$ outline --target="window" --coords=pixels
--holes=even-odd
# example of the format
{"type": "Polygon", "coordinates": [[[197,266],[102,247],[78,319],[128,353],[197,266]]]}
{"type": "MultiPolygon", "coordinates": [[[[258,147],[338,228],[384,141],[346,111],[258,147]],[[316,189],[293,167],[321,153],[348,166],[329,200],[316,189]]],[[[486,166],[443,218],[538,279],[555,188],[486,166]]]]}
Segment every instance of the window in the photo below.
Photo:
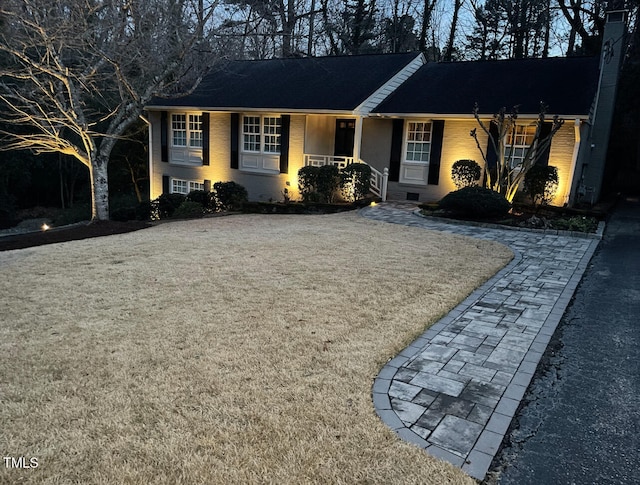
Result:
{"type": "Polygon", "coordinates": [[[243,133],[243,152],[259,153],[279,154],[281,149],[281,118],[273,116],[244,116],[242,129],[243,133]]]}
{"type": "Polygon", "coordinates": [[[177,179],[171,179],[171,193],[177,193],[186,195],[192,191],[197,190],[204,190],[204,184],[196,181],[192,181],[177,179]]]}
{"type": "Polygon", "coordinates": [[[178,147],[202,148],[202,142],[203,138],[202,131],[202,116],[194,114],[172,114],[171,120],[172,138],[172,146],[178,147]]]}
{"type": "Polygon", "coordinates": [[[431,122],[409,122],[407,127],[406,154],[406,161],[423,162],[428,162],[429,160],[431,143],[431,122]]]}
{"type": "Polygon", "coordinates": [[[193,115],[189,115],[189,146],[194,147],[202,148],[202,142],[203,138],[202,129],[202,115],[193,115]]]}
{"type": "Polygon", "coordinates": [[[511,168],[519,167],[523,162],[529,148],[533,144],[536,130],[536,125],[516,125],[514,130],[509,131],[506,137],[505,144],[505,156],[507,160],[510,160],[511,168]]]}

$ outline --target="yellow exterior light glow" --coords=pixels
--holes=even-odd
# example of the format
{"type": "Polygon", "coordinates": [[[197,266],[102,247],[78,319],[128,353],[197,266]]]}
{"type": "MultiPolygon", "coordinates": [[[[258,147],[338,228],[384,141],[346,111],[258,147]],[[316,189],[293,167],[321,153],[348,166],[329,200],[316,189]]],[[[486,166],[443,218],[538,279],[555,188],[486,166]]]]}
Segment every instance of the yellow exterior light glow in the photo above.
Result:
{"type": "Polygon", "coordinates": [[[42,223],[41,229],[42,231],[46,231],[50,229],[50,226],[45,223],[43,225],[42,223]]]}

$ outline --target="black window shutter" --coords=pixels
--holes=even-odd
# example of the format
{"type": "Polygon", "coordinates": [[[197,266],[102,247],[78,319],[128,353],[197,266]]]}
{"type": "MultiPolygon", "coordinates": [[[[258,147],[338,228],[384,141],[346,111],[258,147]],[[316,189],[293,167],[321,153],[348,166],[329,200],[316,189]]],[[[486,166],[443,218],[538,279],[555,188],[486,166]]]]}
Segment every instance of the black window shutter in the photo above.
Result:
{"type": "Polygon", "coordinates": [[[170,177],[167,175],[163,175],[162,178],[162,193],[165,194],[169,194],[170,192],[170,177]]]}
{"type": "Polygon", "coordinates": [[[439,181],[440,164],[443,141],[444,124],[444,120],[436,120],[432,122],[431,131],[432,129],[431,138],[431,142],[429,162],[428,173],[428,184],[433,185],[438,185],[439,181]]]}
{"type": "Polygon", "coordinates": [[[168,162],[168,111],[162,111],[160,115],[160,126],[161,136],[160,134],[161,142],[161,162],[168,162]]]}
{"type": "Polygon", "coordinates": [[[210,138],[210,113],[202,113],[202,152],[203,165],[207,166],[210,165],[210,144],[209,146],[210,138]]]}
{"type": "Polygon", "coordinates": [[[290,115],[281,115],[281,136],[280,159],[280,173],[288,173],[289,155],[289,148],[290,126],[290,115]]]}
{"type": "MultiPolygon", "coordinates": [[[[544,122],[540,130],[540,136],[539,140],[541,141],[548,137],[551,132],[552,128],[552,122],[544,122]]],[[[536,163],[538,165],[547,166],[549,161],[550,151],[551,145],[549,145],[544,151],[541,156],[536,163]]]]}
{"type": "Polygon", "coordinates": [[[391,153],[390,156],[389,181],[399,182],[400,166],[402,156],[404,129],[404,119],[394,119],[392,127],[391,153]]]}
{"type": "Polygon", "coordinates": [[[489,130],[491,137],[488,138],[486,154],[486,160],[487,166],[491,175],[492,180],[495,180],[497,175],[497,161],[498,157],[494,145],[494,141],[497,146],[499,139],[499,134],[497,125],[491,121],[489,130]]]}
{"type": "Polygon", "coordinates": [[[230,120],[231,125],[230,128],[231,139],[230,148],[230,168],[235,169],[239,169],[239,127],[240,117],[238,113],[231,113],[230,120]]]}

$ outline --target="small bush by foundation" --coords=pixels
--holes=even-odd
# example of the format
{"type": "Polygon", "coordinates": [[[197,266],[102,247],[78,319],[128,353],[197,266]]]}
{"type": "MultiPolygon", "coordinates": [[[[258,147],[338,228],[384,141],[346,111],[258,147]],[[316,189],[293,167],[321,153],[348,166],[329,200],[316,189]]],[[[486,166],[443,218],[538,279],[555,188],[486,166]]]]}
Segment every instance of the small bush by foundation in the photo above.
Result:
{"type": "Polygon", "coordinates": [[[439,209],[452,213],[457,216],[467,217],[476,219],[485,218],[494,218],[504,216],[509,212],[511,205],[502,195],[492,190],[476,186],[466,187],[448,194],[439,202],[439,209]]]}

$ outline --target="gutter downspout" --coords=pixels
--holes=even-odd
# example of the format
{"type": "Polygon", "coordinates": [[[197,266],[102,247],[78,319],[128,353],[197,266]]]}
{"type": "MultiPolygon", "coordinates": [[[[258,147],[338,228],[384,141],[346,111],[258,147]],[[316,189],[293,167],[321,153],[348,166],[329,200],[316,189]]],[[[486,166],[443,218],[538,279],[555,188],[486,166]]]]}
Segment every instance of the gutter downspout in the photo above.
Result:
{"type": "Polygon", "coordinates": [[[139,117],[148,127],[148,151],[149,179],[149,194],[150,200],[154,200],[157,197],[154,197],[153,172],[153,145],[152,130],[152,126],[148,118],[141,114],[139,117]]]}
{"type": "Polygon", "coordinates": [[[578,181],[574,180],[581,141],[581,119],[574,119],[574,137],[575,141],[572,156],[572,160],[569,181],[569,187],[564,196],[565,202],[569,207],[574,203],[576,194],[578,181]]]}

